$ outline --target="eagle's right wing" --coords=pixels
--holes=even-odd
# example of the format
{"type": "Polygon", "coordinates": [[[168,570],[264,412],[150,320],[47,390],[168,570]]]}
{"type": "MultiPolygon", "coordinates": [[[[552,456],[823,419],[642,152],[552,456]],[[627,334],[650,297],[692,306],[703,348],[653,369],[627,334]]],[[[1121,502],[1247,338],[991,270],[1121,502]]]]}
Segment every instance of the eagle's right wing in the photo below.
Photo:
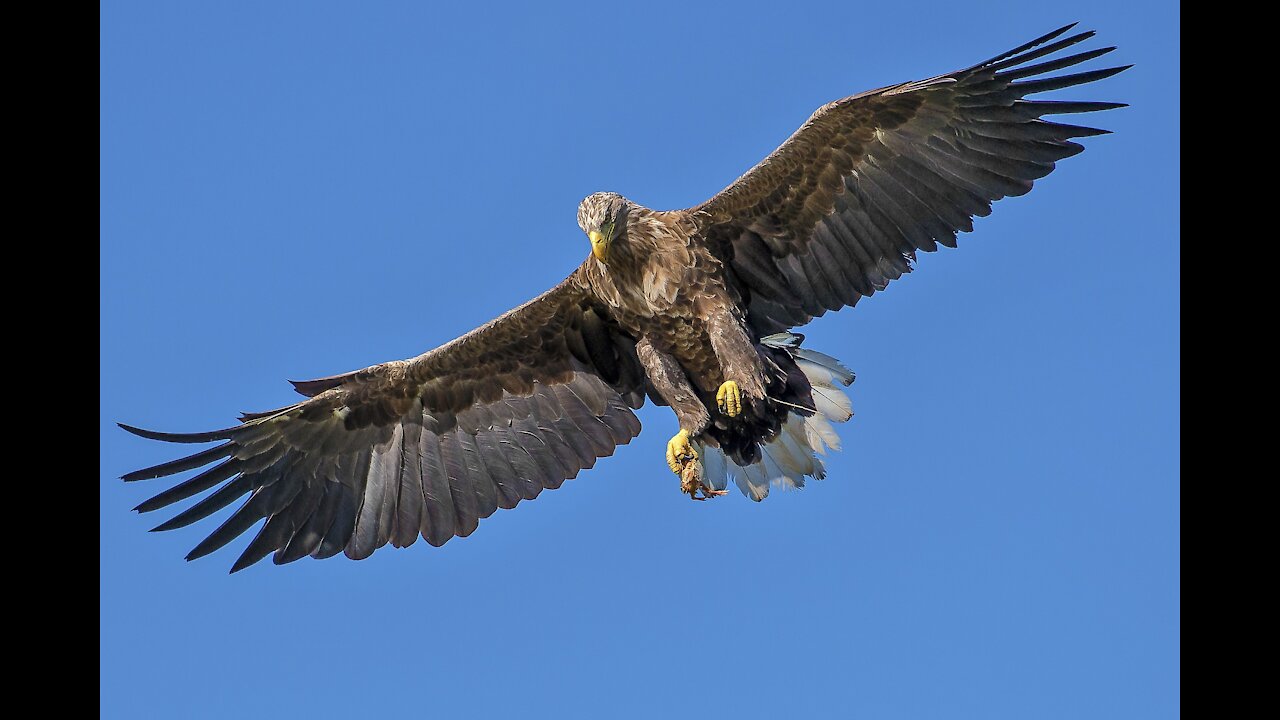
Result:
{"type": "Polygon", "coordinates": [[[243,504],[188,555],[188,560],[214,552],[264,519],[265,523],[231,569],[240,570],[274,552],[277,565],[309,555],[320,558],[342,553],[361,560],[383,545],[409,546],[420,535],[434,546],[475,531],[479,520],[555,487],[639,434],[640,423],[631,411],[644,402],[644,376],[632,340],[612,321],[583,280],[581,268],[557,287],[478,329],[414,359],[386,363],[339,376],[294,384],[309,399],[278,411],[246,415],[239,426],[206,433],[176,434],[121,427],[145,438],[181,443],[220,442],[206,451],[123,476],[131,482],[211,466],[137,506],[139,511],[152,511],[217,487],[211,494],[155,529],[166,530],[189,525],[248,495],[243,504]]]}

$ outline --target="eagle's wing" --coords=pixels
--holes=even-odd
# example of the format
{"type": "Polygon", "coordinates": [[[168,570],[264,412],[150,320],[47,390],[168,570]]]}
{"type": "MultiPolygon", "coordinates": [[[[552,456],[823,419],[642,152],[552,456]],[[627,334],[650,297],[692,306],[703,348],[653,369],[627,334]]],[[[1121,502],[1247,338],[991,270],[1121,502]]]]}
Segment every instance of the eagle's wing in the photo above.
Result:
{"type": "Polygon", "coordinates": [[[169,434],[121,426],[142,437],[178,443],[220,442],[206,451],[123,476],[126,481],[156,478],[207,466],[212,466],[137,506],[139,511],[152,511],[218,486],[217,490],[156,529],[164,531],[193,523],[247,495],[249,499],[188,555],[189,561],[218,549],[263,519],[267,520],[233,566],[233,573],[273,553],[277,565],[309,555],[322,559],[344,551],[349,558],[363,559],[385,544],[408,546],[420,535],[435,546],[475,530],[480,519],[561,484],[640,433],[640,424],[632,411],[644,401],[644,377],[632,340],[617,327],[586,286],[580,269],[557,287],[478,329],[417,358],[378,365],[341,376],[294,384],[309,399],[278,411],[246,415],[237,427],[205,433],[169,434]]]}
{"type": "Polygon", "coordinates": [[[773,153],[719,194],[692,210],[710,247],[725,261],[733,285],[748,305],[749,322],[762,335],[805,324],[815,316],[853,304],[909,271],[917,250],[935,251],[938,244],[955,247],[957,231],[972,231],[972,217],[988,215],[992,201],[1030,191],[1033,181],[1053,171],[1055,162],[1084,149],[1069,139],[1102,134],[1107,131],[1041,120],[1046,115],[1089,112],[1122,107],[1120,103],[1023,100],[1028,95],[1100,80],[1127,68],[1118,67],[1045,77],[1049,73],[1093,59],[1114,49],[1109,47],[1031,63],[1094,36],[1092,31],[1061,38],[1073,24],[962,71],[855,95],[824,106],[773,153]]]}

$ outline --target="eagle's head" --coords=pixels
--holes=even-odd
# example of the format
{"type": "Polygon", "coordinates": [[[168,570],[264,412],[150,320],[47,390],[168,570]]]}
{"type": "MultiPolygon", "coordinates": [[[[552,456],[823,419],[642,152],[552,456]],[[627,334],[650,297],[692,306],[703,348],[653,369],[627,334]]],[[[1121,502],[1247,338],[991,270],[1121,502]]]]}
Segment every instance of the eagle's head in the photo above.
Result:
{"type": "Polygon", "coordinates": [[[632,203],[617,193],[601,192],[590,195],[580,203],[577,217],[579,226],[589,237],[593,255],[602,262],[607,263],[611,244],[626,232],[626,219],[632,203]]]}

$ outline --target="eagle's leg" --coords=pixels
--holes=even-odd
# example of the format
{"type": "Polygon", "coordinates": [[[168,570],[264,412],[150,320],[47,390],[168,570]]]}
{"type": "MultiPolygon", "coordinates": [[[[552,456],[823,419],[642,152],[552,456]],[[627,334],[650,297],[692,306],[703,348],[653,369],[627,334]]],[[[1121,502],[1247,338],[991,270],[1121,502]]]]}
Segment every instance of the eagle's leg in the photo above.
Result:
{"type": "Polygon", "coordinates": [[[716,356],[720,362],[724,381],[717,390],[716,399],[719,410],[728,417],[735,417],[741,413],[744,407],[744,397],[761,401],[765,396],[764,369],[757,351],[742,323],[729,309],[721,308],[710,313],[707,319],[709,339],[716,356]]]}
{"type": "Polygon", "coordinates": [[[667,443],[666,460],[671,470],[681,477],[681,489],[693,499],[702,500],[722,493],[713,490],[702,483],[699,459],[692,442],[710,423],[710,415],[694,390],[679,363],[671,356],[659,350],[646,338],[641,338],[636,345],[637,354],[649,380],[655,390],[675,411],[681,430],[667,443]],[[703,498],[696,495],[700,489],[703,493],[703,498]]]}

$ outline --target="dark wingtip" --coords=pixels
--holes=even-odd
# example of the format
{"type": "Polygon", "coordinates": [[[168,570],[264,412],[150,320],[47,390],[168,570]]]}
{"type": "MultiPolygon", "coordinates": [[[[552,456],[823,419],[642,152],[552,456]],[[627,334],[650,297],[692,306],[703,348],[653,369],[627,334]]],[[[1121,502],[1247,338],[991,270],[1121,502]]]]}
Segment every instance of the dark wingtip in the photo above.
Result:
{"type": "Polygon", "coordinates": [[[215,534],[208,537],[202,541],[186,555],[185,560],[190,561],[206,556],[225,545],[230,539],[219,542],[215,539],[217,535],[215,530],[215,534]]]}
{"type": "Polygon", "coordinates": [[[174,474],[206,465],[214,461],[231,454],[234,450],[233,443],[229,442],[179,459],[146,468],[123,475],[121,479],[128,482],[158,478],[174,474]]]}
{"type": "Polygon", "coordinates": [[[166,442],[187,444],[211,442],[228,439],[239,427],[228,428],[202,433],[171,433],[149,430],[118,422],[116,424],[122,429],[134,435],[148,439],[166,442]]]}
{"type": "Polygon", "coordinates": [[[1130,107],[1130,103],[1116,102],[1106,102],[1099,101],[1095,102],[1087,102],[1077,103],[1078,105],[1087,107],[1087,112],[1104,111],[1123,108],[1130,107]]]}
{"type": "MultiPolygon", "coordinates": [[[[1079,25],[1079,20],[1060,27],[1044,35],[1031,42],[1035,44],[1041,44],[1057,37],[1071,30],[1079,25]]],[[[1087,31],[1090,32],[1097,32],[1095,31],[1087,31]]]]}
{"type": "Polygon", "coordinates": [[[150,431],[126,424],[121,422],[116,422],[117,426],[126,431],[134,435],[150,439],[154,439],[155,431],[150,431]]]}
{"type": "Polygon", "coordinates": [[[1058,37],[1076,27],[1079,23],[1073,22],[1043,35],[1031,41],[986,60],[970,68],[972,70],[997,63],[1020,54],[1026,51],[1044,44],[1058,37]]]}
{"type": "MultiPolygon", "coordinates": [[[[149,532],[164,532],[183,527],[190,523],[179,523],[174,521],[179,518],[175,517],[160,524],[150,529],[149,532]]],[[[188,556],[188,560],[193,559],[188,556]]]]}
{"type": "Polygon", "coordinates": [[[265,411],[245,412],[241,412],[239,418],[240,422],[246,424],[258,420],[275,416],[299,406],[295,404],[265,411]]]}
{"type": "Polygon", "coordinates": [[[332,388],[340,386],[349,380],[354,373],[345,373],[343,374],[302,381],[289,380],[295,391],[306,397],[313,397],[332,388]]]}

